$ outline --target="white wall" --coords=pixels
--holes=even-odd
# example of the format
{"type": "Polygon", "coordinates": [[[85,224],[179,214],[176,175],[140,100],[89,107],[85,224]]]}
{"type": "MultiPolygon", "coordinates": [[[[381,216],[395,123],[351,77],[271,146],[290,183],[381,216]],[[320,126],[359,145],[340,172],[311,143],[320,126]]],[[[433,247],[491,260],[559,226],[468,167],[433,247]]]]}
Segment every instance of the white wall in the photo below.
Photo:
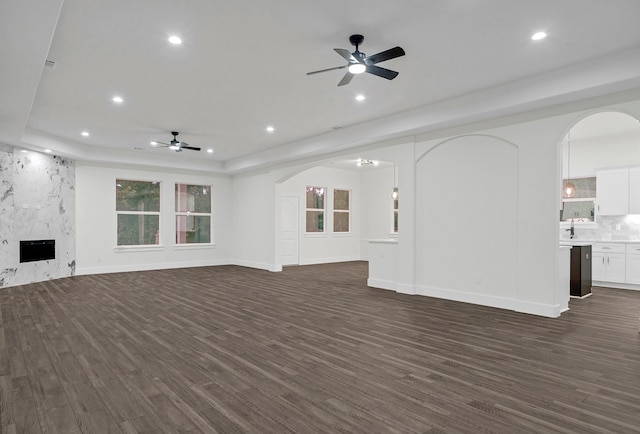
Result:
{"type": "Polygon", "coordinates": [[[392,234],[393,216],[392,212],[393,202],[391,195],[394,184],[394,171],[393,167],[385,167],[373,170],[365,170],[361,171],[361,205],[362,209],[361,230],[361,237],[363,240],[372,239],[383,239],[398,235],[392,234]]]}
{"type": "Polygon", "coordinates": [[[638,132],[605,137],[599,137],[595,138],[571,141],[571,149],[570,168],[567,167],[567,162],[568,154],[566,140],[563,147],[563,177],[567,177],[567,169],[569,169],[571,178],[595,176],[598,169],[617,167],[623,167],[640,166],[640,122],[638,125],[638,132]]]}
{"type": "Polygon", "coordinates": [[[367,167],[360,170],[348,170],[323,167],[316,167],[304,171],[290,178],[281,184],[279,190],[281,195],[294,196],[299,197],[300,208],[299,259],[300,265],[309,264],[357,260],[361,259],[361,221],[369,216],[361,215],[361,172],[367,171],[367,167]],[[306,186],[323,187],[327,189],[327,195],[325,199],[325,233],[319,233],[307,234],[305,218],[306,212],[306,186]],[[351,219],[349,233],[333,233],[333,189],[343,189],[351,191],[350,195],[351,219]]]}
{"type": "Polygon", "coordinates": [[[559,205],[560,154],[558,145],[567,128],[581,116],[577,113],[468,134],[435,139],[413,138],[414,143],[376,150],[372,157],[389,155],[398,165],[398,185],[400,192],[400,228],[398,236],[397,274],[396,291],[409,294],[426,295],[497,307],[551,317],[560,315],[564,301],[560,295],[557,274],[557,220],[559,205]]]}
{"type": "Polygon", "coordinates": [[[481,301],[491,300],[495,304],[513,309],[516,296],[518,205],[518,151],[517,146],[495,137],[474,135],[455,138],[437,145],[429,150],[417,163],[416,176],[416,237],[418,241],[416,251],[416,278],[417,292],[433,295],[443,295],[475,298],[481,301]]]}
{"type": "MultiPolygon", "coordinates": [[[[511,239],[505,244],[496,239],[501,248],[497,250],[490,245],[483,262],[496,261],[489,270],[494,270],[507,255],[515,258],[515,265],[510,260],[505,266],[515,266],[515,290],[507,291],[513,270],[506,270],[504,278],[494,274],[498,281],[488,281],[481,275],[481,285],[476,284],[477,274],[470,274],[464,287],[460,287],[458,278],[451,277],[444,285],[444,297],[552,317],[560,315],[562,299],[558,297],[557,266],[557,245],[559,168],[557,164],[559,139],[580,114],[570,114],[491,130],[481,131],[476,135],[484,135],[515,145],[517,149],[517,159],[511,162],[515,167],[517,178],[514,195],[513,186],[494,185],[492,192],[482,193],[492,201],[498,200],[502,191],[506,204],[518,206],[515,222],[500,218],[486,219],[483,230],[495,237],[510,237],[515,233],[515,243],[511,239]]],[[[486,247],[487,239],[483,233],[462,232],[450,238],[449,242],[477,249],[486,247]]],[[[494,161],[474,154],[472,158],[479,167],[493,170],[494,161]]],[[[511,161],[511,157],[491,152],[501,163],[511,161]]],[[[423,144],[425,151],[443,141],[423,144]]],[[[478,138],[478,145],[487,147],[487,140],[478,138]]],[[[418,238],[417,243],[427,243],[431,240],[418,238]]],[[[429,207],[437,207],[439,203],[428,203],[429,207]]],[[[430,249],[436,250],[440,246],[432,245],[430,249]]],[[[491,180],[485,179],[484,184],[490,184],[491,180]]],[[[463,274],[469,271],[460,269],[463,274]]]]}
{"type": "Polygon", "coordinates": [[[275,229],[276,225],[275,220],[276,207],[275,190],[275,176],[271,173],[242,177],[234,177],[233,182],[233,199],[232,204],[233,226],[233,247],[232,254],[234,263],[245,266],[273,271],[279,271],[280,267],[276,266],[275,255],[275,229]]]}
{"type": "Polygon", "coordinates": [[[231,256],[233,221],[231,210],[231,181],[228,177],[197,175],[187,173],[152,171],[121,167],[107,167],[78,162],[76,173],[76,225],[77,273],[81,274],[212,265],[225,264],[229,263],[231,256]],[[159,181],[161,185],[160,247],[128,248],[116,248],[115,179],[159,181]],[[212,195],[213,205],[212,212],[213,228],[212,233],[214,246],[175,246],[174,187],[176,183],[212,185],[212,195]]]}

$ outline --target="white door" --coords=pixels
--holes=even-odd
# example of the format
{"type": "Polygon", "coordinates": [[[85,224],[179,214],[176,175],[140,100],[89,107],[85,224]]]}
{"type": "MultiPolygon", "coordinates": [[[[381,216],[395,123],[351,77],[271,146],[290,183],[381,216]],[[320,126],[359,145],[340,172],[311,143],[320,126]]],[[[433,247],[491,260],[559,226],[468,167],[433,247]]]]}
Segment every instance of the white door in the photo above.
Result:
{"type": "Polygon", "coordinates": [[[299,242],[298,238],[299,234],[299,199],[295,196],[282,196],[281,201],[281,261],[282,265],[297,265],[299,262],[299,252],[298,250],[299,242]]]}

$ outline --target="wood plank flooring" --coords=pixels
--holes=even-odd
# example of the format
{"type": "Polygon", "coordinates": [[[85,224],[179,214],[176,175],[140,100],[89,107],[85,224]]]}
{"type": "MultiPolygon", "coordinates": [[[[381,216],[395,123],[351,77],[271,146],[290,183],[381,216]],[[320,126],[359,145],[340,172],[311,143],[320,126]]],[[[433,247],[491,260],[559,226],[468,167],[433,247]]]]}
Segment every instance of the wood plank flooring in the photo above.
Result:
{"type": "Polygon", "coordinates": [[[640,433],[640,292],[595,287],[593,297],[569,302],[571,310],[555,320],[501,310],[368,288],[366,262],[284,268],[281,273],[226,266],[74,277],[0,290],[0,433],[462,433],[640,433]]]}

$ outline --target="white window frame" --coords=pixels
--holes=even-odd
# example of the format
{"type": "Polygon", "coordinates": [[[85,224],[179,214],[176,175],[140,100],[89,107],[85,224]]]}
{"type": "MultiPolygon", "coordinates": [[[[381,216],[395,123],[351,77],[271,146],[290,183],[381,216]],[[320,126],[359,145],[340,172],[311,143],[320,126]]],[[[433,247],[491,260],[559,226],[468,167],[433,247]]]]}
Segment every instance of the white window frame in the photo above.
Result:
{"type": "Polygon", "coordinates": [[[305,189],[305,233],[308,235],[321,235],[327,233],[327,202],[328,190],[326,187],[312,186],[307,186],[305,189]],[[321,211],[323,216],[323,231],[317,231],[307,232],[307,220],[309,211],[317,212],[321,211]],[[323,208],[307,208],[307,194],[311,189],[318,189],[324,191],[323,208]]]}
{"type": "Polygon", "coordinates": [[[213,221],[213,186],[193,183],[179,182],[175,182],[173,191],[174,201],[174,214],[175,212],[174,221],[174,242],[176,247],[185,248],[193,248],[211,246],[216,245],[214,244],[213,221]],[[178,211],[178,199],[176,196],[176,185],[207,187],[210,189],[210,208],[211,212],[207,213],[187,211],[178,211]],[[188,217],[209,216],[209,242],[205,242],[201,243],[197,242],[189,243],[178,243],[177,219],[181,216],[188,217]]]}
{"type": "Polygon", "coordinates": [[[352,194],[352,190],[343,188],[333,188],[332,193],[332,208],[333,212],[332,217],[332,232],[335,234],[347,234],[351,233],[351,214],[352,194]],[[349,208],[346,210],[340,210],[335,208],[335,195],[336,191],[344,191],[348,192],[348,200],[349,208]],[[348,214],[348,231],[335,231],[335,213],[344,213],[348,214]]]}
{"type": "Polygon", "coordinates": [[[162,237],[162,218],[161,214],[162,208],[162,185],[161,181],[153,180],[135,179],[115,178],[115,194],[114,203],[116,210],[116,218],[115,225],[116,229],[115,236],[115,251],[135,250],[138,251],[151,250],[155,250],[163,247],[161,243],[162,237]],[[117,210],[117,190],[119,181],[141,182],[158,184],[159,194],[159,211],[121,211],[117,210]],[[118,225],[119,215],[140,215],[144,216],[149,215],[158,216],[158,230],[156,243],[152,244],[118,244],[118,225]]]}

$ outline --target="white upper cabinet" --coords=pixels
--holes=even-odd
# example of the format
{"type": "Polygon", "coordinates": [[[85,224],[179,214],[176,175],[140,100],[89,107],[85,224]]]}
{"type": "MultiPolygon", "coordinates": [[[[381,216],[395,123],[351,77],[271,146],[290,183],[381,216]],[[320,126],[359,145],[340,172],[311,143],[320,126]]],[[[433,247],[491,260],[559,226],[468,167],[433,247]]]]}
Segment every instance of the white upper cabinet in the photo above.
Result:
{"type": "Polygon", "coordinates": [[[630,168],[629,171],[629,214],[640,214],[640,168],[630,168]]]}
{"type": "MultiPolygon", "coordinates": [[[[629,204],[630,206],[629,195],[630,189],[629,179],[630,169],[615,169],[611,170],[597,171],[597,182],[596,193],[597,211],[599,215],[625,215],[629,214],[629,204]]],[[[640,185],[638,188],[637,193],[640,193],[640,185]]],[[[640,178],[640,171],[636,176],[640,178]]]]}

